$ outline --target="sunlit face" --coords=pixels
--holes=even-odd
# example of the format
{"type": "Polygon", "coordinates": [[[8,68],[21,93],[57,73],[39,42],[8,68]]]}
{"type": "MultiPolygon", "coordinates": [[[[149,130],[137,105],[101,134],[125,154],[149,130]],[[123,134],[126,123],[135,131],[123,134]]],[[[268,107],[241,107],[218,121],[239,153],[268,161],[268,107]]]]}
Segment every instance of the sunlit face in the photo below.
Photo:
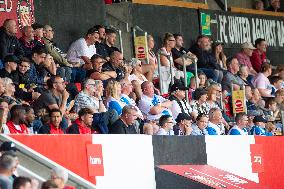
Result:
{"type": "Polygon", "coordinates": [[[137,118],[137,111],[135,110],[131,110],[130,112],[125,115],[126,124],[129,125],[133,125],[135,121],[137,118]]]}
{"type": "Polygon", "coordinates": [[[60,113],[61,112],[54,112],[51,114],[50,121],[56,128],[59,128],[60,126],[61,120],[62,122],[62,117],[60,113]]]}
{"type": "Polygon", "coordinates": [[[154,85],[151,83],[149,84],[143,89],[143,93],[148,96],[153,96],[154,94],[154,85]]]}
{"type": "Polygon", "coordinates": [[[199,118],[201,119],[197,121],[197,126],[200,127],[198,128],[202,130],[206,128],[208,123],[208,117],[202,116],[204,117],[199,118]]]}
{"type": "Polygon", "coordinates": [[[59,77],[58,76],[55,80],[54,85],[55,83],[55,89],[60,92],[62,93],[65,89],[66,87],[65,83],[63,79],[59,77]]]}
{"type": "Polygon", "coordinates": [[[207,51],[211,49],[211,42],[209,38],[208,37],[204,37],[200,39],[198,43],[200,48],[205,51],[207,51]]]}
{"type": "Polygon", "coordinates": [[[176,36],[176,45],[178,48],[183,47],[183,42],[184,44],[183,37],[182,36],[178,36],[177,38],[176,36]]]}
{"type": "Polygon", "coordinates": [[[205,75],[202,74],[198,76],[199,78],[199,84],[203,86],[207,83],[206,82],[207,79],[205,75]]]}
{"type": "Polygon", "coordinates": [[[47,39],[52,40],[54,37],[54,31],[51,27],[47,27],[45,30],[44,35],[47,39]]]}
{"type": "Polygon", "coordinates": [[[216,52],[219,53],[223,51],[223,47],[222,44],[218,44],[220,45],[216,46],[216,52]]]}
{"type": "Polygon", "coordinates": [[[106,36],[105,29],[106,28],[101,28],[97,31],[99,31],[99,36],[100,40],[104,40],[106,36]]]}
{"type": "Polygon", "coordinates": [[[261,43],[257,45],[257,49],[261,52],[266,52],[267,50],[267,42],[266,41],[262,41],[261,43]]]}
{"type": "Polygon", "coordinates": [[[249,121],[248,116],[243,116],[241,120],[239,122],[238,126],[242,128],[244,128],[249,125],[248,124],[249,121]]]}
{"type": "Polygon", "coordinates": [[[167,41],[167,46],[171,48],[171,49],[175,47],[176,43],[176,41],[174,37],[170,37],[167,41]]]}
{"type": "Polygon", "coordinates": [[[153,49],[155,44],[154,39],[153,37],[149,37],[148,42],[148,47],[149,49],[153,49]]]}
{"type": "Polygon", "coordinates": [[[92,62],[94,70],[98,72],[101,72],[103,64],[105,63],[102,58],[98,58],[96,59],[92,62]]]}
{"type": "Polygon", "coordinates": [[[17,25],[15,20],[10,20],[6,28],[7,32],[13,35],[16,35],[17,33],[17,25]]]}
{"type": "Polygon", "coordinates": [[[81,117],[81,118],[84,124],[89,127],[92,125],[93,119],[93,115],[92,114],[88,114],[81,117]]]}
{"type": "Polygon", "coordinates": [[[107,42],[111,45],[114,46],[116,41],[116,34],[114,33],[110,33],[112,34],[108,34],[106,37],[107,42]]]}

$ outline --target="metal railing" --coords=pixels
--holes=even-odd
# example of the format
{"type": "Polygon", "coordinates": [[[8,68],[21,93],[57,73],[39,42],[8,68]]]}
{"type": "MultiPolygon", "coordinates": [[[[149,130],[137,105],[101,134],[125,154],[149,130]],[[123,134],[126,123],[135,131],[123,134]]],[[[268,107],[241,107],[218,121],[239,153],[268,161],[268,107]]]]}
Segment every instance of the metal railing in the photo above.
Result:
{"type": "MultiPolygon", "coordinates": [[[[47,158],[41,154],[37,152],[25,145],[10,137],[11,136],[1,134],[0,137],[0,141],[5,142],[3,141],[8,141],[13,142],[20,153],[37,162],[47,168],[50,169],[54,167],[59,167],[67,171],[68,173],[68,180],[69,180],[77,185],[76,189],[77,188],[92,189],[96,189],[96,186],[92,183],[88,181],[71,171],[65,168],[53,161],[47,158]]],[[[41,178],[42,181],[45,178],[41,178]]],[[[37,173],[32,173],[32,172],[30,173],[35,174],[37,173]]]]}

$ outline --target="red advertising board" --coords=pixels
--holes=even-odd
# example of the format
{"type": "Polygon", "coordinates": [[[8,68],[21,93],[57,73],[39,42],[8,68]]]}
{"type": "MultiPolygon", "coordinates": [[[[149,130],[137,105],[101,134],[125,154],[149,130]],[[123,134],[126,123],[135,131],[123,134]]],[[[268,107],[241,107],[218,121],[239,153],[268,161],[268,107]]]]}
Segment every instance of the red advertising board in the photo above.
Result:
{"type": "MultiPolygon", "coordinates": [[[[13,19],[17,21],[18,28],[21,29],[25,26],[30,25],[34,22],[34,9],[33,0],[3,0],[1,1],[0,2],[0,22],[1,26],[6,19],[13,19]]],[[[21,32],[18,32],[18,36],[20,33],[21,32]]]]}
{"type": "Polygon", "coordinates": [[[216,168],[212,166],[208,165],[163,165],[158,167],[160,167],[160,168],[187,178],[217,189],[224,189],[222,188],[231,189],[263,189],[268,188],[260,185],[260,184],[253,182],[249,180],[233,174],[216,168]]]}
{"type": "Polygon", "coordinates": [[[103,156],[102,153],[102,145],[100,144],[87,144],[87,154],[88,162],[89,176],[104,176],[103,156]]]}

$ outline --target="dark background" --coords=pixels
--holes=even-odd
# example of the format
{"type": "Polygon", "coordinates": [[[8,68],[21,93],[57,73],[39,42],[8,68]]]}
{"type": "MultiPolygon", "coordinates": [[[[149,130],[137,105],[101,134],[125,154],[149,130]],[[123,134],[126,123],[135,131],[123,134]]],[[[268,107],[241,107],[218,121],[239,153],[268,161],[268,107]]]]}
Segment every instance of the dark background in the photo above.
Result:
{"type": "Polygon", "coordinates": [[[88,29],[89,28],[97,24],[105,24],[106,16],[106,12],[105,7],[104,0],[34,0],[35,14],[36,23],[37,22],[44,25],[47,24],[52,26],[55,31],[55,38],[54,40],[57,44],[62,50],[67,51],[69,46],[71,42],[85,35],[88,29]]]}
{"type": "Polygon", "coordinates": [[[197,10],[193,9],[173,7],[159,6],[147,5],[143,5],[133,4],[132,8],[133,22],[134,25],[138,25],[141,28],[154,36],[156,43],[155,49],[162,46],[162,42],[163,36],[166,32],[175,33],[181,33],[184,37],[184,45],[187,49],[194,41],[199,34],[199,23],[197,10]]]}

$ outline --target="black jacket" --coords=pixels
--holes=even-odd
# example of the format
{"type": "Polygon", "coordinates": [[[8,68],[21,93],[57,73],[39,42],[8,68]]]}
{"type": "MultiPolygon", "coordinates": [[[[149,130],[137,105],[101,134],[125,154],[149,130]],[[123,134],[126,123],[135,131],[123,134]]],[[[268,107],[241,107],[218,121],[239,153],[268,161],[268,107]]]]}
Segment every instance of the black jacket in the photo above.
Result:
{"type": "Polygon", "coordinates": [[[217,63],[216,58],[208,51],[203,51],[202,48],[201,50],[197,44],[194,44],[190,49],[191,52],[197,56],[198,60],[197,62],[198,68],[204,68],[219,69],[217,70],[221,69],[220,65],[218,64],[217,63]]]}
{"type": "Polygon", "coordinates": [[[1,27],[0,30],[0,59],[3,60],[6,56],[10,54],[14,54],[16,56],[20,59],[24,56],[24,50],[23,50],[21,45],[19,41],[16,36],[12,36],[8,35],[3,27],[1,27]]]}

